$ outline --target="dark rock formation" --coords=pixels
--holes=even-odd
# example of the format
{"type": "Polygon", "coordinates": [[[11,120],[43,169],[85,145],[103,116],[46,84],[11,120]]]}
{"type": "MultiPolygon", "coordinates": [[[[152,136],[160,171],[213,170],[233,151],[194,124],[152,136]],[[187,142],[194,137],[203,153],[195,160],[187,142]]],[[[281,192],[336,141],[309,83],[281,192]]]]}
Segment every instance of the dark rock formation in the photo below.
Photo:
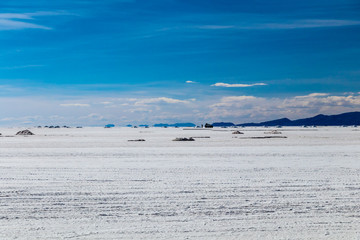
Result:
{"type": "Polygon", "coordinates": [[[25,136],[34,135],[31,131],[27,130],[24,130],[17,132],[16,135],[20,135],[25,136]]]}
{"type": "Polygon", "coordinates": [[[244,133],[239,131],[236,131],[232,132],[232,134],[244,134],[244,133]]]}
{"type": "Polygon", "coordinates": [[[189,138],[176,138],[172,141],[195,141],[195,139],[191,137],[189,138]]]}

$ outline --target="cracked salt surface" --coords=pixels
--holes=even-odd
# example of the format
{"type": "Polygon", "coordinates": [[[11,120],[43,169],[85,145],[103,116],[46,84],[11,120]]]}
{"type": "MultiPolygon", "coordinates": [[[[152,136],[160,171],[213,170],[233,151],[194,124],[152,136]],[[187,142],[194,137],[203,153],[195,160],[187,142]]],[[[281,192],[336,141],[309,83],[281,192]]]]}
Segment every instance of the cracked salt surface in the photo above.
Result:
{"type": "MultiPolygon", "coordinates": [[[[305,131],[301,128],[281,128],[286,139],[234,139],[231,131],[203,131],[175,129],[149,129],[145,132],[140,129],[118,128],[109,129],[97,128],[69,129],[31,129],[35,136],[0,137],[0,239],[360,239],[360,133],[352,128],[319,128],[315,131],[305,131]],[[198,138],[193,142],[172,142],[177,137],[203,136],[208,138],[198,138]],[[141,139],[146,142],[128,142],[128,139],[141,139]]],[[[241,130],[246,137],[261,137],[269,129],[247,128],[241,130]]],[[[2,135],[12,135],[20,129],[0,129],[2,135]]]]}

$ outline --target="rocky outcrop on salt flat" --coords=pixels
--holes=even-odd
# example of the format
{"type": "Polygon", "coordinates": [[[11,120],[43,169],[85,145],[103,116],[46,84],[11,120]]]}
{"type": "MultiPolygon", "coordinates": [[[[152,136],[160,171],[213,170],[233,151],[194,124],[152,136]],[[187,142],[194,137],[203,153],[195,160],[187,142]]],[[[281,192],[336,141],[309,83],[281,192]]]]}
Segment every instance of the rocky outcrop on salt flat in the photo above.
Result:
{"type": "Polygon", "coordinates": [[[239,131],[236,131],[232,132],[232,134],[244,134],[244,133],[239,131]]]}
{"type": "Polygon", "coordinates": [[[34,135],[34,133],[33,133],[29,130],[23,130],[18,132],[17,131],[16,135],[20,135],[25,136],[34,135]]]}
{"type": "Polygon", "coordinates": [[[195,139],[191,137],[189,138],[176,138],[172,141],[195,141],[195,139]]]}

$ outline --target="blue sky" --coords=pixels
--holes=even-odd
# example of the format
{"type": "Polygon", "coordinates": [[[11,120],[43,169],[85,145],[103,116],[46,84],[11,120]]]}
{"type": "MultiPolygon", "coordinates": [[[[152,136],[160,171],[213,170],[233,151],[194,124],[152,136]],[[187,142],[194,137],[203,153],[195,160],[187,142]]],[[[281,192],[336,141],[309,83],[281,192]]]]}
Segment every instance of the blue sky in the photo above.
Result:
{"type": "Polygon", "coordinates": [[[236,122],[259,121],[283,117],[293,118],[306,117],[321,113],[330,114],[360,110],[360,2],[356,0],[253,1],[227,0],[218,1],[188,0],[105,0],[101,1],[79,0],[46,1],[42,0],[2,0],[0,7],[0,125],[65,124],[100,125],[110,122],[120,125],[147,123],[190,121],[197,123],[216,121],[231,121],[236,122]]]}

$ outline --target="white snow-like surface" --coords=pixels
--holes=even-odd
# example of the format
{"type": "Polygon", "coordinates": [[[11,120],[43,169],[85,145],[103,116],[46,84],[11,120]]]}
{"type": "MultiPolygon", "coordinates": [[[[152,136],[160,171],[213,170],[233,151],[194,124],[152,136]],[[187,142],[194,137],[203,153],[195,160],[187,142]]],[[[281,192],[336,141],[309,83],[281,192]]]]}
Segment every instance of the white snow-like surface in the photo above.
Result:
{"type": "Polygon", "coordinates": [[[321,128],[278,128],[286,138],[272,139],[250,139],[269,135],[264,133],[274,129],[249,128],[239,129],[244,135],[234,135],[231,129],[193,130],[152,128],[144,129],[119,128],[45,129],[30,128],[35,136],[14,136],[16,132],[23,129],[12,128],[0,129],[0,233],[0,239],[290,239],[360,239],[360,132],[358,128],[325,127],[321,128]],[[175,137],[211,137],[207,138],[195,138],[194,142],[172,142],[175,137]],[[145,142],[127,142],[135,139],[145,139],[145,142]]]}

